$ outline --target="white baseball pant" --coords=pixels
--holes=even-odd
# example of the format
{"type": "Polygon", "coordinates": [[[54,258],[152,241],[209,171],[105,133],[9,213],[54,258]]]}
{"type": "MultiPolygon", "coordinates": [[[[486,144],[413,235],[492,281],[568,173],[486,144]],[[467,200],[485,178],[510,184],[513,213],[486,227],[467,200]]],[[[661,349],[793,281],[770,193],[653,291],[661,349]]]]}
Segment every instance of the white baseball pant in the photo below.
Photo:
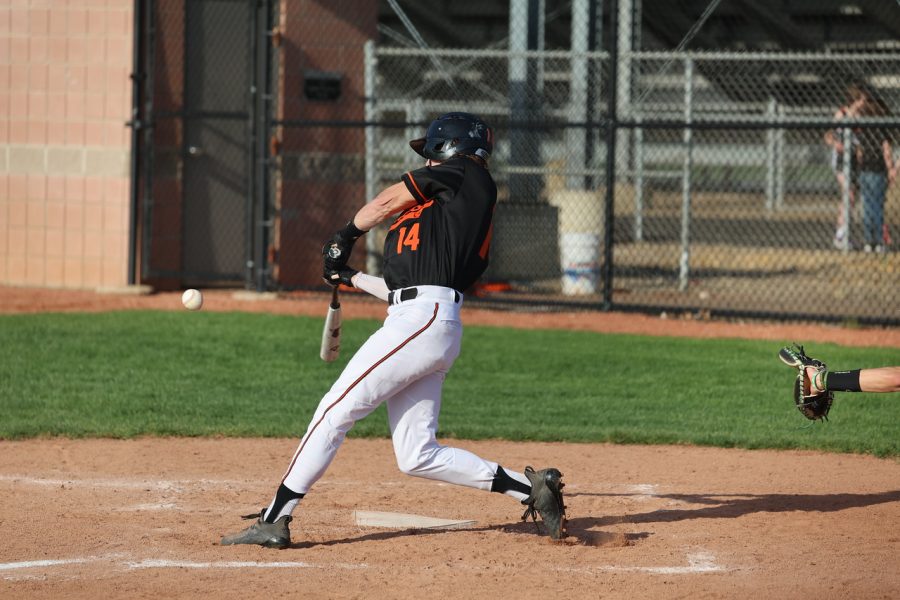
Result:
{"type": "MultiPolygon", "coordinates": [[[[386,403],[397,465],[403,473],[489,491],[498,465],[483,459],[468,451],[440,445],[436,440],[443,382],[460,351],[462,328],[459,314],[463,297],[450,288],[434,286],[417,286],[417,298],[396,303],[388,308],[388,316],[382,327],[369,338],[352,358],[330,390],[322,399],[282,481],[291,490],[305,494],[325,472],[352,425],[369,414],[382,403],[386,403]]],[[[527,482],[523,474],[510,473],[517,479],[527,482]]]]}

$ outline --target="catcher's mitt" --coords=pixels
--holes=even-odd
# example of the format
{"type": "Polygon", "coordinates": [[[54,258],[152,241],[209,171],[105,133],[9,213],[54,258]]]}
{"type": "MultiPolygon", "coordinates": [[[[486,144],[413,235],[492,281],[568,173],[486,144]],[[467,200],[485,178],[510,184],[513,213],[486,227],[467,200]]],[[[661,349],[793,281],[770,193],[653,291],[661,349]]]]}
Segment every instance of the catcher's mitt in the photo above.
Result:
{"type": "Polygon", "coordinates": [[[826,371],[826,365],[821,361],[807,356],[802,346],[795,345],[794,348],[784,347],[779,352],[779,358],[786,364],[799,370],[793,386],[793,399],[799,411],[810,420],[826,420],[834,398],[831,391],[820,392],[814,386],[808,375],[807,368],[811,367],[815,369],[816,374],[826,371]]]}

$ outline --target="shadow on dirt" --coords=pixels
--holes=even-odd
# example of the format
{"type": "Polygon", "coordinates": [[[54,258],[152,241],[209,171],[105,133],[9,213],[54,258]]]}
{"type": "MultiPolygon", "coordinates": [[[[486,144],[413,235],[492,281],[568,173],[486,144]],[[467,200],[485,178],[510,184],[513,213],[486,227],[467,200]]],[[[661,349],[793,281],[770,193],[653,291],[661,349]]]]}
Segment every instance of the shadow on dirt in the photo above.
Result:
{"type": "MultiPolygon", "coordinates": [[[[569,538],[563,543],[610,547],[628,546],[651,535],[647,532],[615,533],[597,531],[601,527],[620,524],[656,523],[708,518],[735,518],[749,514],[763,512],[832,512],[900,501],[900,490],[869,494],[825,494],[821,495],[795,494],[738,495],[730,494],[663,494],[655,497],[705,506],[699,508],[667,509],[621,516],[587,517],[570,516],[568,523],[569,538]]],[[[316,542],[311,541],[294,543],[290,547],[298,549],[372,541],[381,541],[415,536],[497,531],[549,540],[542,526],[533,522],[519,522],[451,530],[443,529],[412,529],[396,531],[379,531],[345,538],[316,542]]],[[[624,494],[580,494],[618,496],[624,494]]]]}
{"type": "Polygon", "coordinates": [[[827,494],[819,495],[797,494],[735,495],[721,495],[663,494],[656,497],[680,501],[685,503],[707,505],[700,508],[666,509],[629,515],[594,518],[577,518],[568,520],[570,525],[585,529],[613,524],[667,522],[707,518],[735,518],[748,514],[763,512],[788,512],[792,511],[813,512],[832,512],[900,501],[900,490],[868,494],[827,494]]]}
{"type": "Polygon", "coordinates": [[[292,543],[290,549],[307,549],[319,546],[331,546],[369,541],[383,541],[414,536],[447,535],[497,531],[517,535],[528,536],[541,543],[568,545],[581,545],[603,547],[619,547],[630,546],[639,540],[648,538],[651,534],[646,532],[630,532],[626,533],[598,531],[589,529],[597,524],[602,519],[578,519],[579,525],[572,520],[568,522],[568,536],[561,541],[553,542],[547,535],[543,525],[528,521],[454,529],[411,529],[373,532],[351,537],[321,541],[307,541],[292,543]]]}

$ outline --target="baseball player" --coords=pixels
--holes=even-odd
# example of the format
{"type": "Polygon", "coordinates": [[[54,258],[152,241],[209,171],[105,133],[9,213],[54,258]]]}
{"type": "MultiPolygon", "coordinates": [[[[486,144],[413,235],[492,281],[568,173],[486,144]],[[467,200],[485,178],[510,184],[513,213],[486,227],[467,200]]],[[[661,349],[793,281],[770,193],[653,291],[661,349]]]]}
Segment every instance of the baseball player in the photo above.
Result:
{"type": "Polygon", "coordinates": [[[247,529],[221,539],[221,545],[254,544],[282,549],[290,544],[289,522],[298,503],[327,469],[352,425],[385,402],[398,467],[406,474],[509,495],[527,506],[523,520],[539,513],[551,539],[565,536],[565,510],[562,497],[562,475],[555,467],[536,471],[528,466],[523,473],[508,470],[463,449],[440,445],[436,440],[443,382],[460,351],[462,332],[460,313],[464,293],[487,268],[497,190],[487,164],[493,148],[493,131],[475,114],[452,112],[435,119],[428,128],[425,137],[410,141],[410,146],[426,160],[425,167],[404,174],[400,182],[385,189],[361,209],[323,248],[325,280],[332,285],[357,285],[389,301],[388,314],[383,326],[363,344],[319,404],[270,504],[259,513],[244,517],[257,520],[247,529]],[[383,251],[383,280],[360,273],[347,265],[355,242],[369,230],[393,216],[383,251]]]}

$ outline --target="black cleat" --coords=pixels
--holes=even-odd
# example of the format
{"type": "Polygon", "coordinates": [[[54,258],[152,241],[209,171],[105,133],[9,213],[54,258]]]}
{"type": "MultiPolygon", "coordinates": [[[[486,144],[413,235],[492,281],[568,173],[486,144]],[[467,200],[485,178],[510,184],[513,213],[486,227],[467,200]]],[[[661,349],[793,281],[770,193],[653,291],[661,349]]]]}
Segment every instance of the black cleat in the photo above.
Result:
{"type": "Polygon", "coordinates": [[[252,514],[241,517],[247,519],[257,518],[257,522],[240,532],[222,538],[220,545],[255,544],[270,548],[282,549],[288,547],[291,542],[288,524],[293,518],[289,515],[281,516],[274,524],[263,521],[264,509],[258,515],[252,514]]]}
{"type": "Polygon", "coordinates": [[[562,474],[558,469],[552,468],[535,471],[531,466],[527,466],[524,473],[531,483],[532,487],[530,496],[521,502],[527,506],[527,508],[521,519],[527,520],[529,514],[537,524],[536,513],[539,513],[551,539],[558,540],[566,536],[566,522],[565,509],[561,491],[564,486],[561,480],[562,474]]]}

